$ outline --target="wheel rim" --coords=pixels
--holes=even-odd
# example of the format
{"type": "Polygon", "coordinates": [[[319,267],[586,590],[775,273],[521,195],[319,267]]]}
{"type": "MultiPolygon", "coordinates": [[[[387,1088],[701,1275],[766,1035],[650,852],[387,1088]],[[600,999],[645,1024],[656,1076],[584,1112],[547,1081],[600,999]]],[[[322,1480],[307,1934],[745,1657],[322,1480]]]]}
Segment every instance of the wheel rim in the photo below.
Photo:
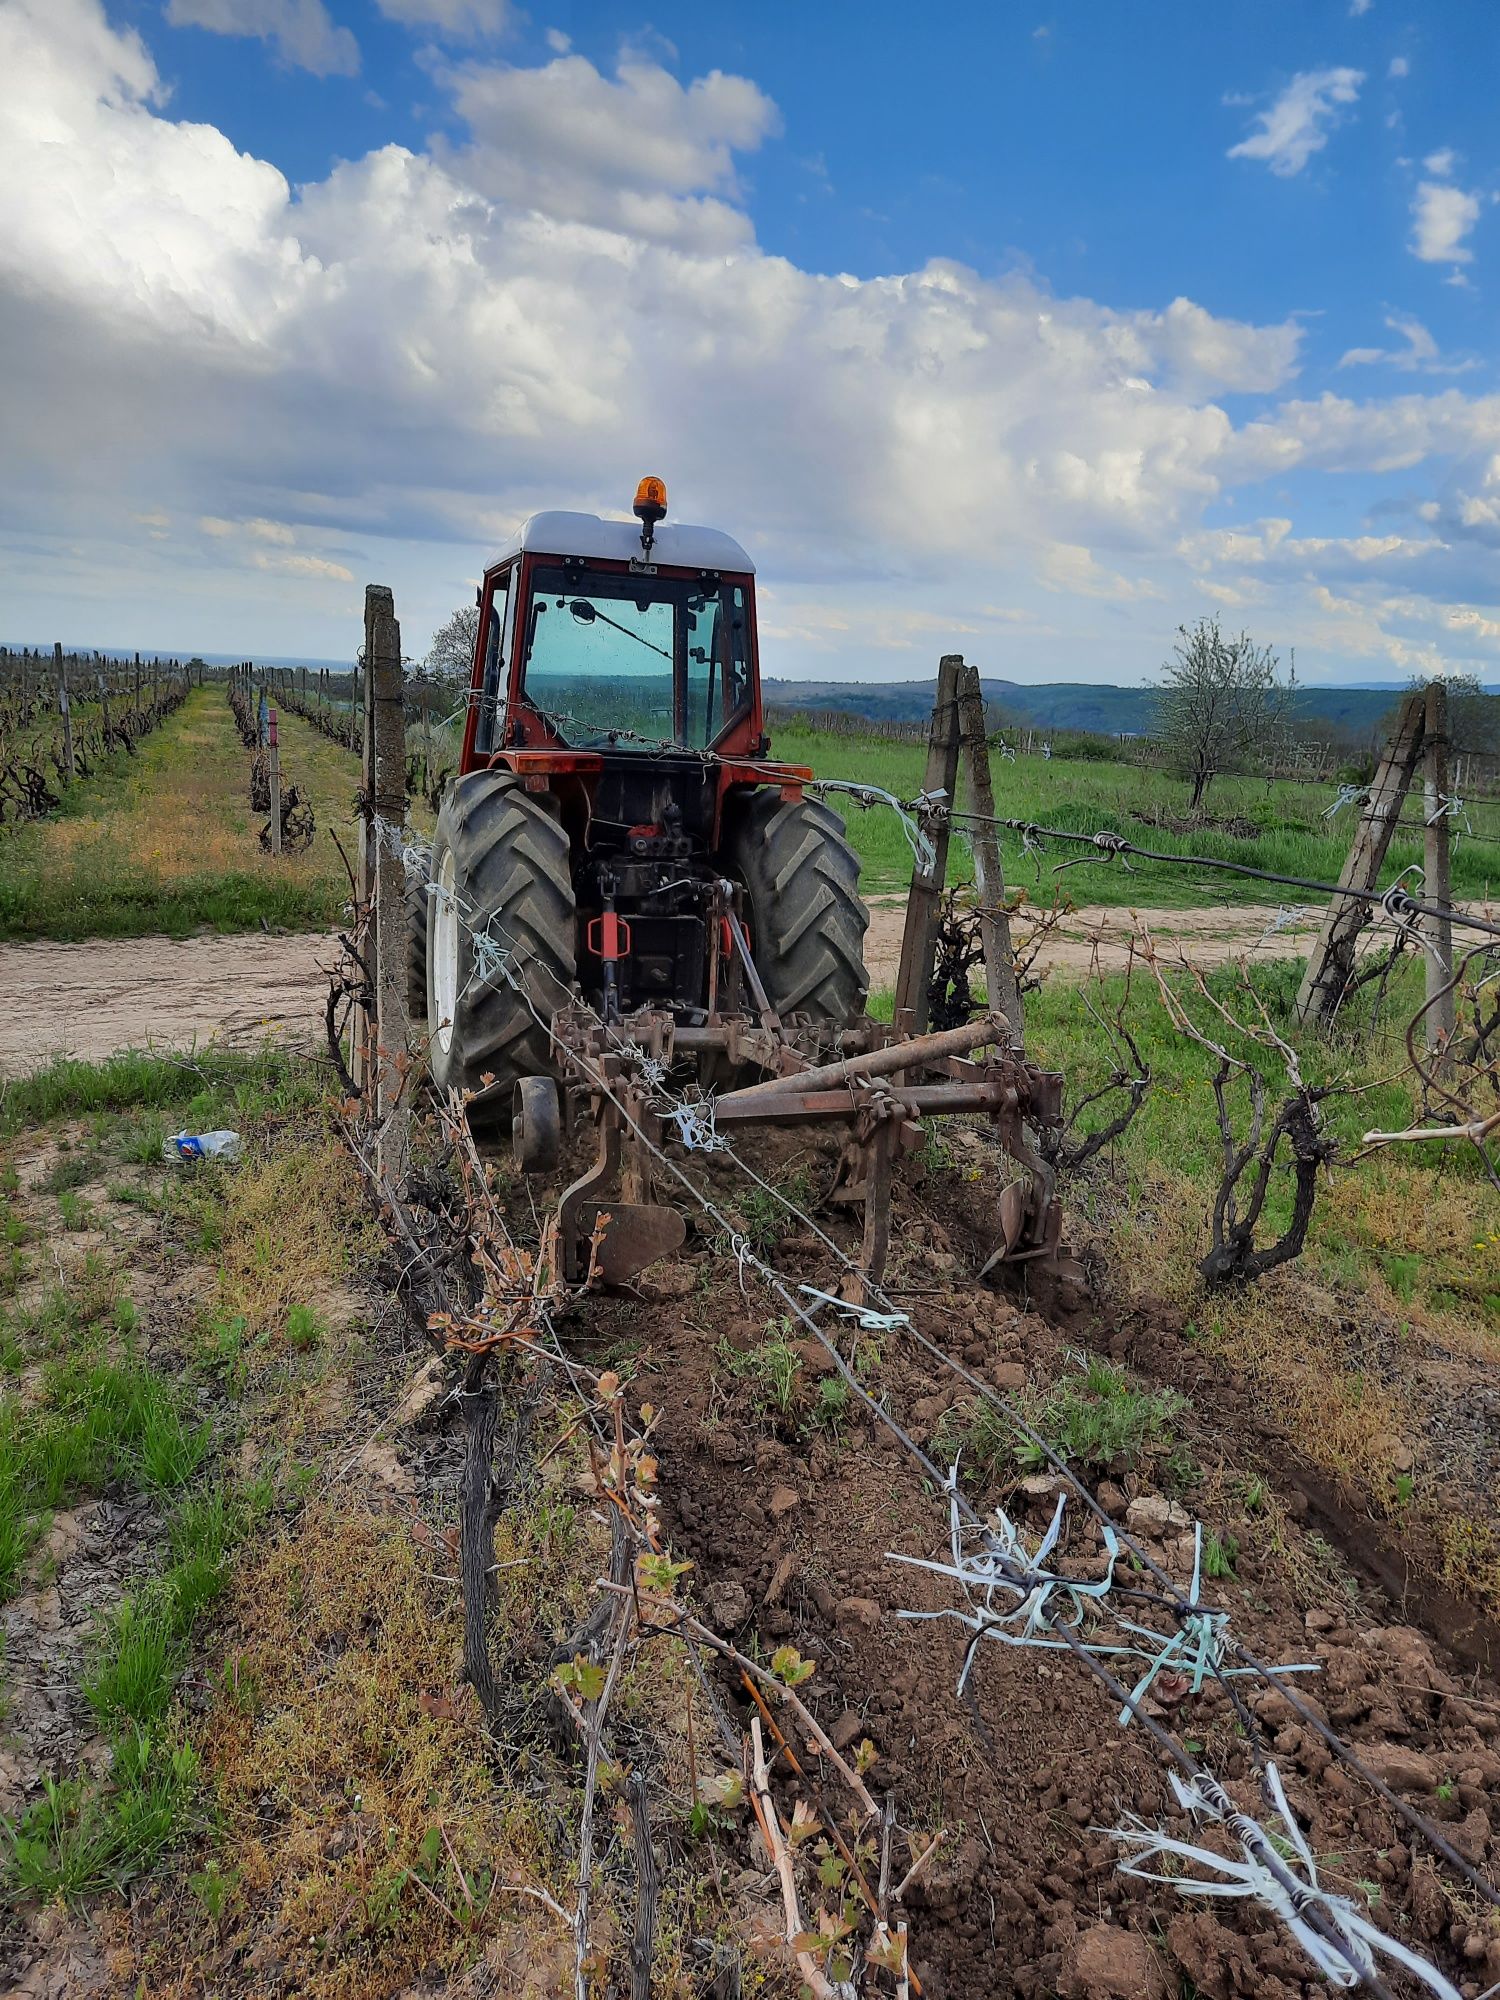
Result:
{"type": "Polygon", "coordinates": [[[451,1045],[459,988],[460,921],[457,902],[455,862],[451,848],[444,848],[435,877],[433,944],[430,956],[434,1009],[433,1040],[445,1055],[451,1045]]]}

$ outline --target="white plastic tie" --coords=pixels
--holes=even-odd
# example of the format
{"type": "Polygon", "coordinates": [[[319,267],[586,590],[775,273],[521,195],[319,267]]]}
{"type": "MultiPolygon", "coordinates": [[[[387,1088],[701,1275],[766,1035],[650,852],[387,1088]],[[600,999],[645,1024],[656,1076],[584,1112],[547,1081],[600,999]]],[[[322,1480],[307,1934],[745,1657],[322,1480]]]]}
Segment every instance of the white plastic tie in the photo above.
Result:
{"type": "Polygon", "coordinates": [[[1193,1784],[1171,1772],[1171,1782],[1180,1806],[1197,1817],[1223,1826],[1241,1847],[1238,1861],[1151,1827],[1132,1813],[1121,1827],[1103,1830],[1132,1855],[1119,1863],[1121,1873],[1174,1890],[1180,1895],[1228,1899],[1254,1898],[1280,1920],[1320,1974],[1336,1987],[1349,1989],[1377,1974],[1376,1957],[1392,1959],[1440,2000],[1461,2000],[1457,1989],[1440,1971],[1378,1926],[1349,1899],[1324,1888],[1319,1882],[1315,1859],[1287,1801],[1276,1764],[1269,1763],[1264,1778],[1282,1828],[1269,1835],[1251,1815],[1237,1810],[1221,1786],[1205,1772],[1193,1784]],[[1157,1860],[1192,1864],[1208,1872],[1214,1880],[1155,1871],[1148,1864],[1157,1860]],[[1314,1911],[1337,1936],[1326,1938],[1308,1920],[1314,1911]],[[1289,1853],[1277,1867],[1276,1847],[1289,1853]]]}

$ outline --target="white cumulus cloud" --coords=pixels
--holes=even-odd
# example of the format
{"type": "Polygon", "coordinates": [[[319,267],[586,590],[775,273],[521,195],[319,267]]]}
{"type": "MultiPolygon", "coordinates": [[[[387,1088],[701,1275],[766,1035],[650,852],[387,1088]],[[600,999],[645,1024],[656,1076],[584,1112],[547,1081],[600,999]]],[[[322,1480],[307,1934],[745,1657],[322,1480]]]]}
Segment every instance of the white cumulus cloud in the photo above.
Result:
{"type": "MultiPolygon", "coordinates": [[[[531,70],[474,61],[433,65],[467,130],[439,154],[388,144],[299,189],[212,126],[173,117],[140,36],[109,25],[99,0],[0,0],[0,453],[27,505],[24,538],[0,524],[10,617],[44,631],[63,604],[112,644],[141,639],[346,655],[355,579],[390,580],[414,642],[467,597],[488,551],[539,505],[623,513],[641,471],[666,475],[678,518],[715,520],[752,544],[766,585],[768,672],[920,673],[967,631],[991,672],[1095,669],[1125,679],[1154,668],[1183,601],[1264,587],[1268,635],[1301,645],[1304,616],[1336,647],[1356,626],[1312,601],[1308,574],[1372,596],[1356,622],[1359,646],[1393,617],[1374,598],[1399,567],[1403,598],[1484,607],[1500,397],[1285,398],[1300,366],[1299,324],[1236,321],[1186,297],[1126,310],[942,259],[868,278],[808,269],[760,247],[744,207],[743,165],[777,131],[777,109],[752,80],[716,71],[682,81],[639,51],[608,73],[567,52],[531,70]],[[1308,545],[1282,564],[1183,548],[1239,485],[1333,469],[1409,469],[1451,460],[1431,550],[1308,545]],[[199,525],[160,544],[138,515],[199,525]],[[1249,422],[1230,416],[1226,397],[1262,398],[1249,422]],[[162,606],[204,622],[164,631],[162,606]]],[[[1414,333],[1394,349],[1427,355],[1414,333]]]]}
{"type": "Polygon", "coordinates": [[[1414,317],[1397,313],[1386,313],[1384,323],[1388,329],[1399,336],[1404,344],[1398,348],[1358,347],[1347,350],[1337,363],[1340,368],[1362,365],[1385,364],[1406,372],[1414,371],[1431,374],[1455,374],[1468,372],[1479,365],[1477,359],[1445,360],[1432,333],[1414,317]]]}
{"type": "Polygon", "coordinates": [[[1345,66],[1296,73],[1269,108],[1257,114],[1260,129],[1228,150],[1228,157],[1265,161],[1275,175],[1291,176],[1300,172],[1314,153],[1323,150],[1343,108],[1356,103],[1365,73],[1345,66]]]}
{"type": "Polygon", "coordinates": [[[1419,183],[1412,202],[1413,227],[1410,248],[1420,261],[1458,266],[1472,263],[1474,253],[1465,240],[1478,222],[1481,211],[1481,198],[1477,193],[1469,192],[1448,181],[1424,181],[1419,183]]]}
{"type": "Polygon", "coordinates": [[[484,193],[510,205],[657,237],[720,247],[748,238],[748,223],[732,202],[737,192],[735,154],[756,150],[781,125],[775,104],[749,79],[714,71],[684,87],[662,64],[628,49],[610,78],[579,54],[563,54],[538,69],[469,62],[441,75],[473,137],[454,168],[484,193]]]}
{"type": "Polygon", "coordinates": [[[323,0],[167,0],[166,16],[171,26],[196,26],[223,35],[272,41],[283,61],[318,75],[355,75],[359,69],[359,49],[352,32],[334,22],[323,0]]]}
{"type": "Polygon", "coordinates": [[[508,28],[512,13],[511,0],[376,0],[377,7],[383,15],[404,25],[428,29],[456,39],[472,40],[497,37],[508,28]]]}

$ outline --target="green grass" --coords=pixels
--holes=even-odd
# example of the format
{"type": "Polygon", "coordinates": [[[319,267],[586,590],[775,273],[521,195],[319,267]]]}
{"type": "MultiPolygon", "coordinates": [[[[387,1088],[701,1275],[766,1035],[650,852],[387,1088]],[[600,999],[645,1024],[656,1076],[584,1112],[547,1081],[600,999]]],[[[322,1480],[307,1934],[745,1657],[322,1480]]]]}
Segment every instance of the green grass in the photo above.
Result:
{"type": "Polygon", "coordinates": [[[107,1782],[46,1779],[44,1794],[14,1823],[0,1822],[0,1840],[8,1851],[4,1879],[5,1896],[10,1901],[63,1899],[75,1905],[111,1889],[121,1892],[169,1847],[185,1838],[197,1822],[198,1759],[188,1743],[168,1744],[153,1733],[131,1726],[114,1738],[114,1764],[107,1782]]]}
{"type": "MultiPolygon", "coordinates": [[[[263,1051],[242,1052],[212,1047],[175,1058],[141,1050],[121,1050],[98,1064],[63,1056],[39,1071],[9,1081],[0,1100],[0,1135],[8,1135],[55,1119],[108,1113],[172,1111],[182,1128],[207,1130],[232,1125],[236,1117],[249,1121],[278,1121],[322,1097],[324,1072],[306,1058],[268,1045],[263,1051]]],[[[122,1157],[142,1161],[158,1159],[168,1120],[135,1118],[121,1127],[122,1157]]]]}
{"type": "Polygon", "coordinates": [[[147,1728],[163,1715],[169,1705],[183,1655],[170,1600],[155,1604],[150,1597],[128,1597],[102,1625],[99,1657],[83,1684],[84,1695],[103,1724],[115,1725],[128,1720],[147,1728]]]}
{"type": "MultiPolygon", "coordinates": [[[[1433,1144],[1388,1149],[1322,1181],[1308,1248],[1339,1284],[1360,1288],[1377,1276],[1405,1305],[1417,1301],[1458,1307],[1500,1330],[1500,1252],[1484,1228],[1483,1166],[1473,1149],[1433,1144]],[[1458,1199],[1476,1216],[1475,1235],[1448,1243],[1412,1242],[1413,1226],[1429,1214],[1439,1217],[1458,1199]]],[[[1402,1041],[1404,1026],[1422,996],[1422,969],[1408,966],[1393,983],[1385,1022],[1368,1035],[1357,1013],[1331,1037],[1295,1026],[1291,1012],[1302,969],[1299,959],[1252,962],[1248,978],[1278,1029],[1299,1052],[1305,1075],[1315,1083],[1347,1080],[1358,1092],[1327,1099],[1323,1114],[1345,1157],[1353,1158],[1370,1129],[1396,1130],[1410,1122],[1415,1109],[1402,1041]]],[[[1142,1110],[1111,1152],[1130,1198],[1144,1197],[1166,1172],[1184,1174],[1207,1196],[1217,1184],[1222,1161],[1211,1081],[1215,1059],[1173,1030],[1152,982],[1136,977],[1125,1015],[1154,1081],[1142,1110]]],[[[1027,1045],[1035,1060],[1066,1073],[1069,1104],[1106,1079],[1113,1060],[1077,985],[1050,981],[1026,1000],[1027,1045]]],[[[1278,1060],[1230,1032],[1204,1001],[1187,1002],[1196,1020],[1267,1071],[1269,1103],[1276,1105],[1284,1080],[1278,1060]]],[[[1274,1172],[1258,1240],[1273,1239],[1290,1217],[1293,1189],[1291,1167],[1284,1156],[1274,1172]]],[[[1238,967],[1224,967],[1206,976],[1209,991],[1243,1020],[1255,1018],[1238,967]]],[[[1095,1006],[1107,1016],[1125,993],[1124,980],[1113,976],[1091,990],[1095,1006]]],[[[1229,1101],[1238,1134],[1248,1130],[1249,1089],[1242,1079],[1229,1085],[1229,1101]]],[[[1105,1122],[1114,1106],[1106,1102],[1087,1115],[1086,1124],[1105,1122]]]]}
{"type": "MultiPolygon", "coordinates": [[[[1260,829],[1253,840],[1206,830],[1181,836],[1130,820],[1132,811],[1186,813],[1188,783],[1134,763],[1034,755],[992,761],[997,813],[1065,830],[1090,833],[1115,828],[1152,851],[1200,854],[1330,883],[1336,881],[1353,833],[1354,815],[1347,809],[1331,822],[1322,818],[1338,787],[1240,777],[1222,777],[1212,786],[1206,807],[1215,816],[1248,818],[1260,829]]],[[[1076,858],[1084,849],[1049,847],[1040,866],[1022,853],[1020,835],[1005,831],[1001,840],[1006,883],[1046,903],[1059,887],[1076,903],[1174,907],[1314,901],[1309,895],[1220,873],[1140,862],[1127,874],[1120,863],[1090,860],[1055,877],[1052,864],[1076,858]]],[[[926,748],[871,736],[844,736],[784,723],[773,734],[773,756],[811,767],[818,775],[878,786],[910,799],[921,788],[926,748]]],[[[910,880],[912,856],[898,821],[887,808],[860,809],[834,796],[864,867],[864,893],[903,890],[910,880]]],[[[1500,850],[1460,839],[1453,857],[1453,892],[1460,898],[1481,897],[1500,868],[1500,850]]],[[[1421,836],[1403,834],[1392,842],[1384,882],[1423,856],[1421,836]]],[[[1500,805],[1470,806],[1474,831],[1500,835],[1500,805]]],[[[973,868],[961,840],[950,849],[950,880],[968,879],[973,868]]]]}
{"type": "Polygon", "coordinates": [[[12,1401],[0,1406],[0,1601],[11,1594],[48,1513],[85,1492],[101,1491],[117,1477],[160,1495],[181,1490],[203,1464],[213,1438],[209,1421],[193,1422],[183,1408],[174,1385],[139,1361],[96,1359],[84,1354],[51,1363],[44,1371],[40,1399],[27,1409],[12,1401]]]}

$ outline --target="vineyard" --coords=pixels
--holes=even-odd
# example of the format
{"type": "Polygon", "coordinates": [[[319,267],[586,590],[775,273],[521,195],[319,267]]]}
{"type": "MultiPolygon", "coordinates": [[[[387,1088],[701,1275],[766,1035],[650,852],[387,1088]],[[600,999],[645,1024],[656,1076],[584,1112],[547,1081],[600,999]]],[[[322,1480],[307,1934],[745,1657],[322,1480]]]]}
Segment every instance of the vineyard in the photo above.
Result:
{"type": "MultiPolygon", "coordinates": [[[[0,1760],[5,1872],[0,1964],[23,1993],[415,1995],[1025,1996],[1025,2000],[1301,2000],[1332,1987],[1477,2000],[1499,1984],[1500,1554],[1495,917],[1484,901],[1491,808],[1433,815],[1410,768],[1326,816],[1338,786],[1226,780],[1207,828],[1152,774],[965,734],[959,783],[926,783],[945,744],[781,730],[893,902],[871,929],[877,1033],[840,1054],[834,1091],[801,1056],[738,1105],[602,1021],[572,1021],[567,1126],[548,1161],[475,1140],[461,1103],[423,1083],[424,1026],[406,1018],[405,863],[427,835],[453,725],[407,683],[391,635],[366,649],[405,741],[366,744],[363,686],[242,671],[177,693],[121,776],[90,758],[67,810],[0,833],[20,859],[79,821],[156,867],[153,907],[237,908],[247,929],[298,894],[325,968],[298,1035],[37,1065],[6,1080],[0,1122],[7,1191],[0,1590],[10,1702],[0,1760]],[[674,1249],[610,1276],[610,1209],[680,1214],[674,1249]],[[887,1242],[872,1259],[871,1191],[848,1201],[850,1146],[878,1165],[886,1132],[887,1242]],[[235,1131],[240,1157],[189,1169],[162,1149],[172,1132],[235,1131]],[[1254,895],[1227,961],[1210,966],[1187,919],[1229,921],[1225,894],[1254,895]],[[569,1224],[568,1193],[614,1150],[631,1175],[569,1224]],[[1020,1216],[1050,1188],[1058,1231],[1018,1258],[1020,1216]],[[1348,958],[1326,913],[1358,907],[1348,958]],[[914,1007],[941,1054],[893,1022],[914,1007]]],[[[28,935],[56,937],[63,849],[36,863],[28,935]]],[[[510,939],[476,927],[471,978],[515,980],[510,939]]],[[[541,1026],[572,1001],[528,987],[541,1026]]]]}
{"type": "Polygon", "coordinates": [[[101,656],[64,655],[60,644],[51,656],[0,651],[0,827],[42,817],[60,805],[62,788],[88,777],[114,749],[134,756],[138,742],[180,706],[193,682],[191,670],[178,660],[123,663],[101,656]]]}

